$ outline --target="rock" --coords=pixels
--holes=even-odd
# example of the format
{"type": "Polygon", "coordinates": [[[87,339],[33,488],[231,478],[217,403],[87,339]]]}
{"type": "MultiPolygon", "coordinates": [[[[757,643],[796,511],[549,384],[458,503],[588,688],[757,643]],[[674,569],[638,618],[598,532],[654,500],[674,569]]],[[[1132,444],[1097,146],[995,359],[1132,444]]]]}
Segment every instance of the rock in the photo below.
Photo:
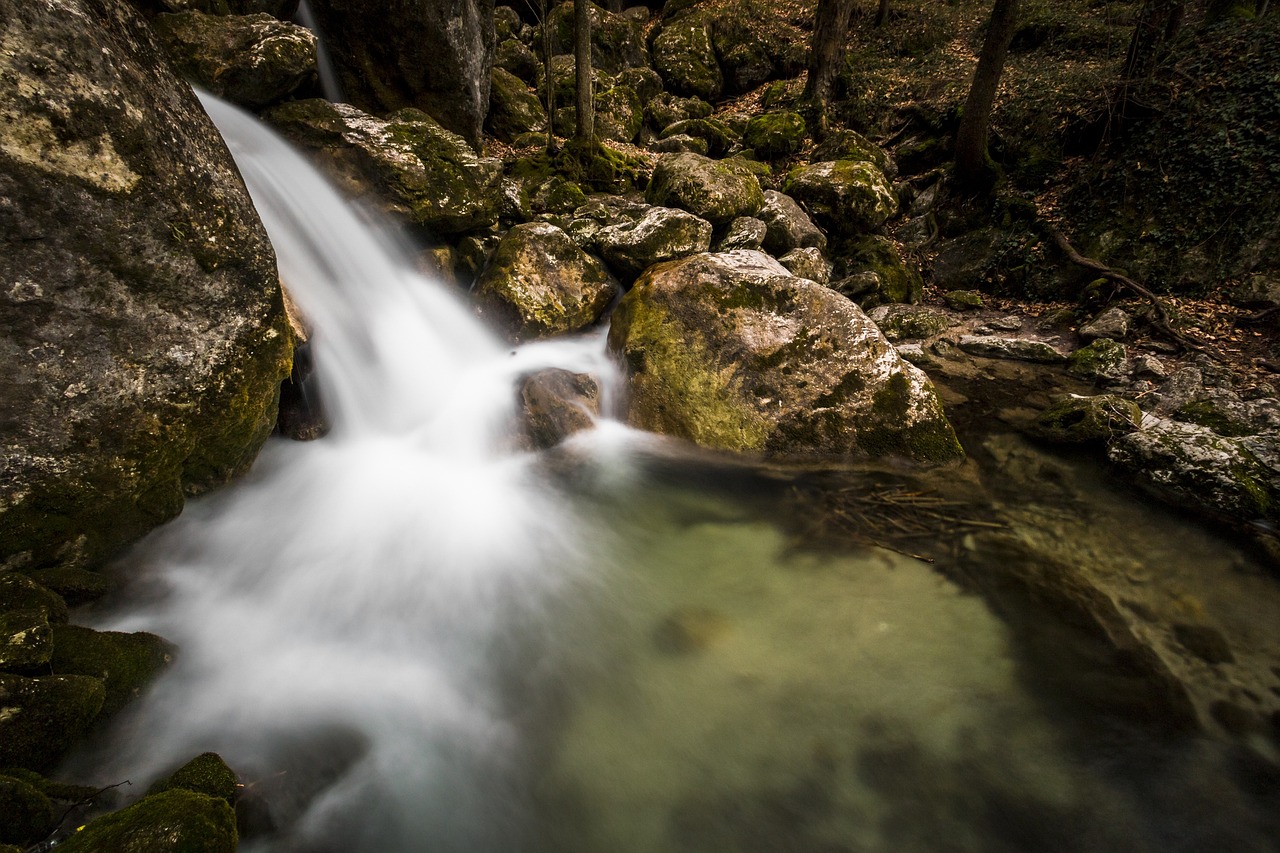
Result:
{"type": "Polygon", "coordinates": [[[1003,238],[994,228],[969,232],[958,238],[940,243],[932,269],[933,282],[945,291],[966,290],[977,290],[985,283],[999,244],[1003,238]]]}
{"type": "Polygon", "coordinates": [[[492,70],[490,107],[487,122],[490,131],[500,140],[510,142],[523,133],[545,132],[547,118],[545,109],[536,94],[529,89],[521,79],[500,67],[496,67],[492,70]]]}
{"type": "MultiPolygon", "coordinates": [[[[646,108],[642,108],[642,118],[647,116],[647,105],[651,104],[655,99],[665,95],[663,82],[661,76],[650,67],[634,67],[621,69],[615,77],[615,85],[627,87],[634,91],[646,108]]],[[[705,105],[706,111],[697,116],[687,115],[682,115],[678,118],[703,117],[710,115],[711,111],[710,105],[705,105]]]]}
{"type": "Polygon", "coordinates": [[[179,789],[226,801],[230,805],[234,805],[238,795],[239,783],[237,775],[217,753],[205,752],[192,759],[167,777],[155,782],[147,792],[151,795],[174,789],[179,789]]]}
{"type": "Polygon", "coordinates": [[[671,655],[684,655],[702,652],[712,647],[729,633],[731,623],[723,614],[707,608],[697,607],[687,607],[668,614],[658,625],[653,634],[654,644],[659,651],[671,655]]]}
{"type": "Polygon", "coordinates": [[[1081,396],[1070,394],[1056,400],[1037,417],[1035,433],[1040,438],[1061,444],[1102,444],[1138,428],[1142,420],[1142,412],[1135,402],[1113,395],[1081,396]]]}
{"type": "Polygon", "coordinates": [[[576,374],[560,369],[546,369],[527,377],[522,385],[520,394],[526,434],[533,447],[543,449],[553,447],[574,433],[594,427],[595,419],[600,413],[599,387],[587,374],[576,374]]]}
{"type": "Polygon", "coordinates": [[[821,250],[815,247],[794,249],[779,258],[779,262],[795,276],[813,281],[819,284],[825,285],[829,282],[833,268],[831,262],[826,259],[821,250]]]}
{"type": "Polygon", "coordinates": [[[970,336],[961,336],[957,344],[962,351],[972,355],[989,358],[1018,360],[1050,364],[1064,363],[1067,359],[1066,355],[1052,345],[1044,341],[1025,338],[1012,338],[992,336],[970,336]]]}
{"type": "Polygon", "coordinates": [[[171,662],[176,650],[171,643],[153,634],[142,632],[135,633],[101,632],[80,626],[66,624],[53,626],[52,633],[53,652],[51,662],[53,672],[59,675],[77,675],[90,676],[101,680],[106,690],[101,712],[105,716],[113,715],[142,692],[171,662]]]}
{"type": "Polygon", "coordinates": [[[789,172],[782,190],[792,197],[821,225],[830,233],[857,235],[875,230],[897,212],[898,202],[892,188],[882,173],[871,163],[850,161],[832,161],[796,167],[789,172]]]}
{"type": "Polygon", "coordinates": [[[1231,301],[1235,304],[1244,307],[1264,310],[1280,306],[1280,275],[1256,274],[1250,276],[1230,292],[1231,301]]]}
{"type": "Polygon", "coordinates": [[[871,304],[876,304],[880,302],[878,295],[883,288],[883,282],[880,276],[872,271],[862,271],[839,279],[829,284],[832,289],[854,302],[861,304],[864,300],[871,304]]]}
{"type": "MultiPolygon", "coordinates": [[[[557,104],[561,106],[576,104],[576,60],[573,54],[553,55],[551,65],[553,85],[557,104]]],[[[613,78],[597,67],[592,67],[592,91],[597,93],[613,87],[615,84],[613,78]]],[[[545,85],[540,87],[541,94],[545,97],[545,85]]]]}
{"type": "Polygon", "coordinates": [[[1113,341],[1119,341],[1128,336],[1131,326],[1131,319],[1127,313],[1121,309],[1113,307],[1104,311],[1079,329],[1079,336],[1086,341],[1093,341],[1099,339],[1109,339],[1113,341]]]}
{"type": "Polygon", "coordinates": [[[311,4],[348,103],[365,112],[384,115],[410,107],[423,111],[446,129],[461,136],[478,151],[483,123],[488,111],[495,40],[492,3],[481,0],[423,0],[407,4],[398,0],[312,0],[311,4]]]}
{"type": "Polygon", "coordinates": [[[787,157],[797,152],[804,140],[805,128],[804,119],[797,113],[786,111],[759,114],[748,122],[743,138],[744,144],[759,156],[768,159],[787,157]]]}
{"type": "Polygon", "coordinates": [[[825,250],[827,243],[826,237],[805,212],[791,197],[773,190],[764,191],[764,204],[757,215],[766,225],[767,231],[763,247],[770,253],[778,257],[796,248],[814,247],[825,250]]]}
{"type": "Polygon", "coordinates": [[[1098,337],[1092,343],[1073,352],[1068,359],[1069,372],[1086,379],[1117,381],[1127,376],[1127,353],[1125,347],[1109,337],[1098,337]]]}
{"type": "Polygon", "coordinates": [[[230,805],[223,800],[186,790],[176,789],[149,796],[127,808],[98,818],[59,844],[60,853],[158,853],[163,850],[178,853],[235,853],[238,840],[235,815],[230,805]]]}
{"type": "Polygon", "coordinates": [[[28,575],[31,580],[60,597],[68,605],[74,607],[94,601],[115,590],[117,585],[111,578],[98,572],[72,568],[56,568],[32,572],[28,575]]]}
{"type": "Polygon", "coordinates": [[[871,163],[890,180],[896,177],[897,168],[891,157],[878,145],[852,130],[844,129],[837,129],[828,133],[815,148],[810,159],[815,162],[834,161],[858,161],[871,163]]]}
{"type": "Polygon", "coordinates": [[[615,86],[598,94],[596,101],[595,127],[597,136],[602,139],[608,139],[631,144],[636,139],[643,124],[643,106],[640,98],[634,90],[624,86],[615,86]]]}
{"type": "Polygon", "coordinates": [[[1207,427],[1219,435],[1230,437],[1244,436],[1259,432],[1260,428],[1254,421],[1250,408],[1234,394],[1224,389],[1204,389],[1187,398],[1161,401],[1160,410],[1179,421],[1207,427]]]}
{"type": "Polygon", "coordinates": [[[86,730],[99,713],[105,697],[104,687],[99,679],[75,675],[31,678],[0,673],[0,706],[4,713],[0,715],[0,767],[21,767],[41,769],[65,753],[86,730]]]}
{"type": "Polygon", "coordinates": [[[536,87],[540,78],[541,64],[532,49],[515,39],[508,39],[499,43],[495,53],[494,66],[508,72],[529,86],[536,87]]]}
{"type": "Polygon", "coordinates": [[[706,156],[709,149],[708,143],[705,139],[684,134],[676,134],[653,141],[649,146],[650,150],[660,153],[693,153],[706,156]]]}
{"type": "Polygon", "coordinates": [[[17,573],[2,573],[0,577],[0,613],[19,611],[35,611],[43,614],[49,623],[65,623],[69,616],[67,604],[55,593],[25,575],[17,573]]]}
{"type": "MultiPolygon", "coordinates": [[[[616,74],[627,68],[645,68],[651,63],[642,27],[635,22],[590,3],[587,14],[590,18],[591,54],[593,67],[609,74],[616,74]]],[[[572,51],[575,44],[574,5],[562,3],[554,7],[549,16],[553,37],[561,50],[572,51]]]]}
{"type": "Polygon", "coordinates": [[[46,613],[40,610],[0,611],[0,671],[19,673],[32,673],[48,666],[52,653],[49,622],[46,613]]]}
{"type": "Polygon", "coordinates": [[[952,461],[963,454],[929,380],[916,368],[904,362],[860,309],[826,288],[791,275],[778,263],[760,252],[738,251],[699,255],[652,267],[639,279],[614,312],[609,346],[627,365],[630,398],[627,421],[640,428],[685,438],[706,447],[792,456],[901,456],[935,462],[952,461]]]}
{"type": "Polygon", "coordinates": [[[695,96],[707,101],[715,101],[723,92],[724,80],[712,45],[710,23],[700,18],[687,17],[667,22],[652,42],[653,64],[669,89],[680,95],[695,96]]]}
{"type": "Polygon", "coordinates": [[[662,139],[677,135],[686,135],[703,139],[707,144],[709,155],[714,158],[724,158],[737,147],[740,141],[740,135],[724,122],[711,118],[693,118],[678,121],[666,127],[660,134],[662,139]]]}
{"type": "Polygon", "coordinates": [[[890,304],[877,307],[868,312],[868,316],[877,326],[889,341],[896,342],[909,339],[922,339],[932,337],[955,325],[956,320],[944,312],[924,306],[897,304],[890,304]]]}
{"type": "Polygon", "coordinates": [[[645,116],[655,130],[663,130],[680,121],[710,117],[713,111],[712,105],[697,97],[683,98],[673,94],[663,92],[646,101],[645,108],[645,116]]]}
{"type": "Polygon", "coordinates": [[[914,303],[920,301],[923,291],[923,283],[918,271],[907,265],[894,243],[886,237],[871,234],[843,247],[839,254],[843,255],[846,268],[850,274],[869,272],[875,273],[879,282],[877,288],[859,294],[856,299],[862,307],[868,308],[885,303],[914,303]]]}
{"type": "Polygon", "coordinates": [[[737,217],[730,222],[715,248],[716,252],[725,252],[737,249],[760,249],[763,245],[767,232],[767,227],[762,220],[752,217],[737,217]]]}
{"type": "Polygon", "coordinates": [[[713,14],[706,14],[712,23],[712,42],[725,83],[724,94],[729,95],[748,93],[770,80],[796,77],[805,67],[806,34],[793,27],[778,31],[773,28],[780,24],[772,10],[762,9],[756,2],[748,1],[720,5],[713,14]]]}
{"type": "Polygon", "coordinates": [[[144,22],[125,2],[67,0],[55,6],[0,0],[5,46],[0,59],[0,250],[0,363],[5,364],[0,389],[0,567],[89,566],[181,511],[184,495],[205,491],[246,470],[275,423],[279,382],[288,372],[290,345],[272,249],[223,141],[186,85],[174,76],[144,22]]]}
{"type": "Polygon", "coordinates": [[[652,207],[639,219],[604,228],[597,234],[596,241],[606,262],[625,280],[631,280],[653,264],[707,251],[710,245],[712,230],[711,224],[704,219],[681,210],[663,207],[652,207]]]}
{"type": "Polygon", "coordinates": [[[411,108],[394,113],[384,121],[348,105],[313,99],[284,104],[265,113],[264,118],[302,148],[315,154],[318,165],[348,193],[390,214],[435,232],[454,234],[493,225],[498,219],[501,164],[495,159],[478,157],[462,137],[445,129],[425,113],[411,108]]]}
{"type": "Polygon", "coordinates": [[[505,5],[499,5],[494,7],[493,19],[494,23],[495,37],[499,43],[509,39],[516,39],[523,25],[520,14],[515,8],[505,5]]]}
{"type": "Polygon", "coordinates": [[[948,308],[955,311],[967,311],[980,309],[985,305],[982,295],[976,291],[968,290],[955,290],[943,293],[943,299],[948,308]]]}
{"type": "Polygon", "coordinates": [[[52,803],[39,789],[23,780],[6,775],[0,775],[0,844],[15,844],[24,848],[43,840],[55,827],[56,820],[52,803]]]}
{"type": "Polygon", "coordinates": [[[1226,639],[1220,631],[1208,625],[1176,624],[1173,628],[1174,636],[1181,645],[1201,660],[1212,665],[1237,662],[1226,639]]]}
{"type": "Polygon", "coordinates": [[[152,26],[178,72],[191,81],[218,96],[255,110],[283,99],[316,74],[316,38],[307,28],[278,20],[265,13],[242,16],[218,16],[189,11],[173,14],[160,14],[152,22],[152,26]]]}
{"type": "Polygon", "coordinates": [[[1132,479],[1169,503],[1199,508],[1209,514],[1243,521],[1280,518],[1276,500],[1275,473],[1251,451],[1247,439],[1218,436],[1208,427],[1149,417],[1141,429],[1120,437],[1108,446],[1108,459],[1132,479]]]}
{"type": "Polygon", "coordinates": [[[694,153],[663,155],[655,168],[646,193],[646,200],[652,204],[686,210],[716,225],[727,223],[738,216],[754,216],[764,206],[764,196],[757,179],[746,167],[735,161],[715,161],[694,153]]]}
{"type": "Polygon", "coordinates": [[[503,238],[476,283],[474,291],[479,312],[493,321],[502,333],[517,342],[582,330],[598,321],[620,291],[618,284],[599,261],[583,252],[561,229],[547,223],[534,222],[514,226],[503,238]]]}
{"type": "Polygon", "coordinates": [[[651,206],[628,198],[601,194],[592,197],[573,211],[572,217],[565,230],[577,244],[586,251],[598,253],[599,248],[597,236],[605,228],[628,222],[634,222],[641,218],[651,206]]]}

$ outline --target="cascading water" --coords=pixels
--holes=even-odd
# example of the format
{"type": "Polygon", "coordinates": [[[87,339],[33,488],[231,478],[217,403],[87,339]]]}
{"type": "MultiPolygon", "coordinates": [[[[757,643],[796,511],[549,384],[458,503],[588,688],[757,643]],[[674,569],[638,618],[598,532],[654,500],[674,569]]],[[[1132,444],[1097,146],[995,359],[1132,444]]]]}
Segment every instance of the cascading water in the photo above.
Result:
{"type": "Polygon", "coordinates": [[[297,22],[311,31],[317,38],[316,47],[317,75],[324,98],[332,102],[344,102],[345,100],[331,56],[308,0],[301,0],[297,8],[296,17],[297,22]]]}

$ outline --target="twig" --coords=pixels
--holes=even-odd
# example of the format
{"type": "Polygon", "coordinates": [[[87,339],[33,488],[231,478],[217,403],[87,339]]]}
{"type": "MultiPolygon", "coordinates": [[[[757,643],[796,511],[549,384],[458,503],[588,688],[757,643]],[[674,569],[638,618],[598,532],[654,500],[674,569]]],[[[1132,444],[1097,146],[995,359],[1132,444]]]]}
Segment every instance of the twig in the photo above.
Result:
{"type": "Polygon", "coordinates": [[[65,821],[76,809],[92,803],[105,792],[127,785],[131,785],[131,781],[127,779],[121,782],[106,786],[86,797],[74,802],[68,806],[44,840],[26,849],[25,853],[44,853],[54,847],[53,840],[65,821]]]}

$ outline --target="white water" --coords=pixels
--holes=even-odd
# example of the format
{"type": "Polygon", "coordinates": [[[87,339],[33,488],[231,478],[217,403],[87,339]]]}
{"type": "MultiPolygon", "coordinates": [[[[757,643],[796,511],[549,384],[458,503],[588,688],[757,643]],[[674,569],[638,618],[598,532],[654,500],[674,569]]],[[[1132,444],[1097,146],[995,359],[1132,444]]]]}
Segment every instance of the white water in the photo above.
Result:
{"type": "Polygon", "coordinates": [[[317,74],[323,96],[327,100],[337,103],[345,102],[343,91],[326,44],[308,0],[301,0],[296,13],[296,21],[311,31],[316,37],[317,74]]]}
{"type": "MultiPolygon", "coordinates": [[[[590,566],[563,501],[533,474],[533,456],[502,451],[513,419],[519,377],[550,364],[608,379],[611,370],[600,335],[510,349],[501,345],[448,290],[412,270],[411,262],[353,211],[298,154],[249,116],[210,97],[201,99],[229,143],[276,249],[282,278],[314,327],[313,352],[333,431],[319,442],[269,442],[248,480],[214,498],[192,504],[180,519],[148,539],[131,558],[158,574],[166,591],[152,607],[107,626],[119,630],[150,630],[172,639],[182,649],[178,665],[128,722],[105,773],[138,781],[162,773],[202,750],[214,750],[249,779],[329,772],[341,778],[302,813],[292,839],[307,848],[355,850],[519,850],[523,816],[519,795],[492,787],[521,775],[520,722],[532,697],[509,696],[508,675],[545,665],[555,654],[551,633],[542,629],[562,591],[590,566]],[[343,775],[335,755],[359,755],[343,775]]],[[[330,777],[296,783],[319,789],[330,777]]]]}

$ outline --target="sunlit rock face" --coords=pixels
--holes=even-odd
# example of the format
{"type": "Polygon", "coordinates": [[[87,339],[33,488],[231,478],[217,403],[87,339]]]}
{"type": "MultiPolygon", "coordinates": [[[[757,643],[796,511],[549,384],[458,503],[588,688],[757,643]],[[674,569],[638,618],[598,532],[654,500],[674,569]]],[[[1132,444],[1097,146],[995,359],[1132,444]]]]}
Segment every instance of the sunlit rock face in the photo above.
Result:
{"type": "Polygon", "coordinates": [[[183,496],[223,482],[247,467],[274,423],[279,379],[288,373],[290,346],[272,250],[224,145],[187,86],[173,76],[146,26],[128,4],[114,0],[75,0],[49,5],[0,0],[0,342],[0,566],[91,564],[182,509],[183,496]]]}

